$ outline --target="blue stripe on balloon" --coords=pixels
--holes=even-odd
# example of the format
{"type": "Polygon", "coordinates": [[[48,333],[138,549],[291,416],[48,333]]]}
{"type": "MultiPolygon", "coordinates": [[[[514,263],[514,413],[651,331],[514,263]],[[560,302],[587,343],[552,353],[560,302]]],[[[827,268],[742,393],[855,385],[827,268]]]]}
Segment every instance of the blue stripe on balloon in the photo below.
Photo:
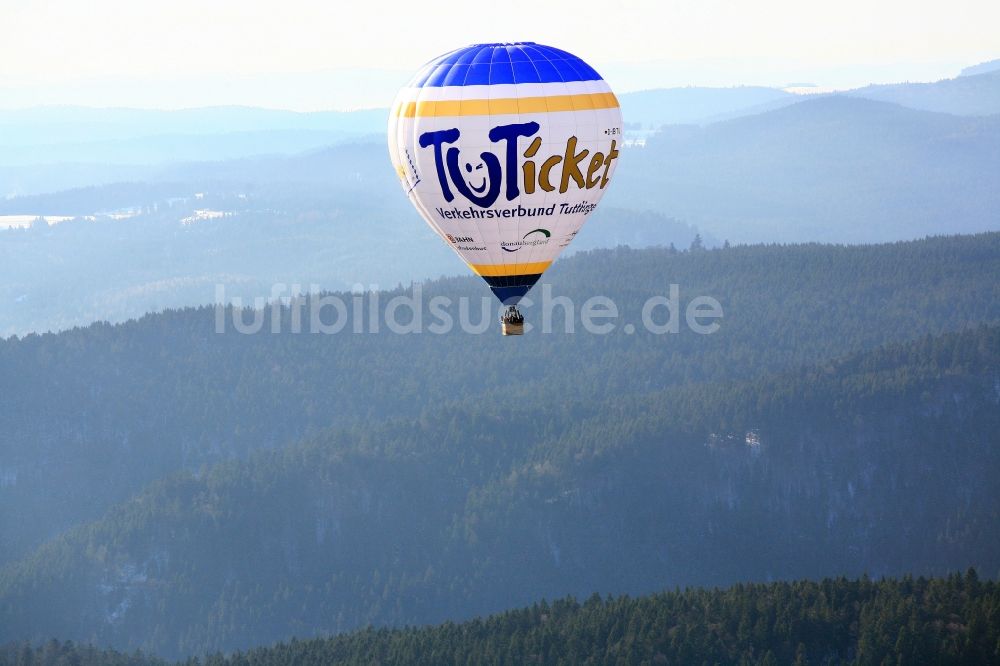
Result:
{"type": "Polygon", "coordinates": [[[427,63],[410,85],[414,87],[425,87],[568,82],[602,80],[601,76],[581,59],[563,50],[528,42],[505,44],[479,44],[466,47],[447,53],[427,63]]]}

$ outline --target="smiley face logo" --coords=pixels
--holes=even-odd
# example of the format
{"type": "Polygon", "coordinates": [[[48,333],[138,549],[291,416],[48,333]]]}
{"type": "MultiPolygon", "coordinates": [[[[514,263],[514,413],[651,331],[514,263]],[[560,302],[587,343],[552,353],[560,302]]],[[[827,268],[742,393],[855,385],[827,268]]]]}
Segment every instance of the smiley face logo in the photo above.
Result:
{"type": "Polygon", "coordinates": [[[465,163],[465,170],[469,175],[466,181],[471,190],[480,195],[485,192],[488,185],[488,173],[483,162],[479,162],[475,167],[470,163],[465,163]],[[473,183],[476,176],[480,176],[480,180],[478,186],[473,183]]]}
{"type": "Polygon", "coordinates": [[[475,204],[481,207],[489,207],[494,203],[499,195],[503,174],[499,158],[488,151],[479,153],[479,161],[465,159],[461,159],[459,147],[452,147],[447,150],[446,158],[447,168],[455,187],[462,195],[475,204]]]}

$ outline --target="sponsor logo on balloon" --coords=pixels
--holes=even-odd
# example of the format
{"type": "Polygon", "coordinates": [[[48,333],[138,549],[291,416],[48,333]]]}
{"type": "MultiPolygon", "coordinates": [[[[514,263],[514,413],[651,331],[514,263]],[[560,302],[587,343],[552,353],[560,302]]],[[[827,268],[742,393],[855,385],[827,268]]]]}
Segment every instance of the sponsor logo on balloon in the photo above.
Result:
{"type": "Polygon", "coordinates": [[[486,151],[480,153],[477,158],[466,159],[455,144],[462,134],[458,128],[425,132],[419,136],[419,146],[433,149],[437,177],[446,203],[454,200],[456,191],[475,205],[484,208],[492,207],[502,193],[507,201],[512,201],[522,193],[532,194],[537,191],[566,193],[572,186],[581,189],[605,188],[609,181],[611,165],[619,154],[614,139],[607,155],[599,151],[592,152],[585,148],[578,151],[578,139],[575,135],[568,139],[562,155],[538,156],[543,140],[536,135],[541,127],[536,121],[495,126],[488,132],[490,142],[503,144],[503,162],[496,154],[486,151]],[[519,138],[534,138],[522,153],[519,149],[519,138]]]}
{"type": "Polygon", "coordinates": [[[446,234],[448,241],[452,243],[467,243],[474,242],[473,238],[469,236],[454,236],[451,234],[446,234]]]}
{"type": "Polygon", "coordinates": [[[505,241],[501,242],[501,249],[507,252],[516,252],[523,247],[530,247],[547,244],[551,236],[551,232],[543,228],[539,228],[528,232],[523,236],[522,240],[513,242],[505,241]],[[529,236],[537,236],[529,240],[529,236]]]}

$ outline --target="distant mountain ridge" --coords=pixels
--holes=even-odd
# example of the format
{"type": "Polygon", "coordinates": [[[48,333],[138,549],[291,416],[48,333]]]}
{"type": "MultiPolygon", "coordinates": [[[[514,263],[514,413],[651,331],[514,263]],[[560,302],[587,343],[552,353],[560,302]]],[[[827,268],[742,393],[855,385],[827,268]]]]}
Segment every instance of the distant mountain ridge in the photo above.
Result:
{"type": "Polygon", "coordinates": [[[0,110],[0,129],[11,130],[16,127],[18,132],[6,131],[0,134],[0,146],[14,146],[119,140],[166,134],[192,134],[199,135],[234,132],[255,132],[273,130],[289,130],[366,133],[385,132],[385,110],[299,112],[253,107],[228,106],[170,110],[60,106],[44,106],[17,110],[0,110]]]}
{"type": "Polygon", "coordinates": [[[995,59],[964,68],[961,72],[959,76],[969,76],[1000,70],[1000,59],[995,59]]]}
{"type": "Polygon", "coordinates": [[[152,165],[184,161],[232,159],[272,153],[285,154],[309,150],[365,135],[385,133],[385,109],[348,112],[316,112],[304,113],[244,107],[215,107],[169,111],[130,109],[96,109],[81,107],[41,107],[14,111],[0,110],[0,166],[15,166],[80,162],[108,165],[152,165]]]}
{"type": "Polygon", "coordinates": [[[931,83],[907,83],[875,85],[848,91],[842,94],[879,101],[895,103],[909,108],[965,116],[985,116],[1000,114],[1000,69],[991,67],[980,70],[978,74],[964,71],[961,76],[931,83]]]}
{"type": "MultiPolygon", "coordinates": [[[[369,134],[384,134],[386,108],[347,112],[295,112],[246,107],[213,107],[167,111],[132,109],[98,109],[83,107],[41,107],[21,110],[0,110],[0,166],[78,162],[113,164],[144,164],[203,159],[214,160],[273,153],[287,154],[369,134]],[[199,143],[199,137],[213,136],[208,143],[199,143]]],[[[704,124],[772,110],[803,101],[803,97],[775,88],[744,86],[728,88],[684,87],[633,92],[620,95],[625,121],[633,133],[654,131],[668,124],[704,124]]],[[[963,76],[931,83],[873,85],[844,93],[854,96],[897,103],[911,108],[965,115],[987,115],[1000,112],[1000,83],[989,63],[963,72],[963,76]]]]}
{"type": "MultiPolygon", "coordinates": [[[[209,107],[168,111],[115,108],[102,109],[71,106],[0,110],[0,167],[80,161],[109,164],[158,164],[176,160],[221,159],[271,153],[287,154],[347,138],[384,133],[387,108],[342,112],[297,112],[248,107],[209,107]],[[214,143],[198,147],[195,137],[226,135],[214,138],[214,143]],[[167,135],[180,144],[168,151],[161,145],[167,135]],[[265,143],[255,147],[254,140],[265,143]]],[[[718,88],[692,86],[631,92],[620,95],[625,121],[631,132],[649,132],[670,124],[704,124],[769,111],[810,98],[780,89],[757,86],[718,88]]],[[[842,94],[900,104],[910,108],[964,115],[988,115],[1000,113],[1000,77],[996,77],[998,60],[963,69],[960,77],[929,83],[902,83],[874,85],[847,91],[842,94]]]]}
{"type": "Polygon", "coordinates": [[[201,161],[230,160],[242,158],[305,152],[355,139],[362,134],[349,131],[277,129],[253,131],[194,134],[160,134],[128,138],[66,143],[0,147],[5,165],[43,165],[63,162],[90,163],[98,156],[105,165],[123,165],[144,164],[157,165],[201,161]]]}
{"type": "Polygon", "coordinates": [[[722,237],[742,241],[751,239],[877,242],[932,233],[942,228],[970,232],[997,228],[1000,190],[994,186],[1000,171],[1000,115],[976,118],[909,109],[898,105],[847,96],[823,96],[758,115],[750,115],[702,127],[670,126],[647,141],[646,148],[629,154],[620,164],[615,186],[606,199],[616,205],[659,208],[722,237]]]}

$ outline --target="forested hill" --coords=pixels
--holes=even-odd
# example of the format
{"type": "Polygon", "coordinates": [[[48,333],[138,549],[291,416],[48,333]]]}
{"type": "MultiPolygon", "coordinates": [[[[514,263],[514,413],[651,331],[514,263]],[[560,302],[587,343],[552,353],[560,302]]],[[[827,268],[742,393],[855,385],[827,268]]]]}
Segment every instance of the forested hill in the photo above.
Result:
{"type": "MultiPolygon", "coordinates": [[[[396,335],[382,325],[377,333],[352,333],[353,322],[337,335],[290,333],[290,314],[285,308],[280,333],[272,335],[269,321],[257,335],[242,335],[229,323],[224,334],[215,333],[215,313],[209,308],[170,311],[118,326],[99,324],[54,335],[34,335],[0,342],[0,495],[0,564],[24,555],[43,541],[80,522],[96,520],[107,508],[170,473],[297,441],[307,433],[332,426],[364,425],[391,417],[416,418],[460,401],[528,414],[539,399],[586,403],[693,383],[752,379],[889,343],[1000,320],[1000,233],[871,246],[777,245],[683,252],[667,249],[594,251],[558,262],[532,298],[551,286],[553,296],[568,296],[575,305],[575,333],[565,333],[562,308],[554,308],[554,332],[533,331],[519,340],[500,338],[487,289],[478,278],[447,279],[423,284],[425,325],[432,321],[426,307],[433,296],[470,297],[472,323],[487,320],[481,334],[461,333],[457,307],[450,309],[457,326],[450,334],[396,335]],[[717,298],[725,311],[719,331],[699,336],[682,325],[678,334],[652,335],[640,325],[642,305],[652,296],[668,296],[670,283],[678,284],[682,310],[696,295],[717,298]],[[613,298],[620,312],[619,326],[609,335],[583,332],[578,316],[585,301],[596,294],[613,298]],[[639,326],[634,336],[624,332],[626,322],[639,326]]],[[[538,303],[525,310],[530,323],[541,323],[538,303]]],[[[378,309],[382,312],[396,291],[380,293],[378,309]]]]}
{"type": "MultiPolygon", "coordinates": [[[[942,579],[827,579],[822,581],[737,586],[724,590],[689,589],[636,598],[591,596],[584,602],[566,598],[459,624],[390,630],[363,630],[331,638],[289,642],[225,656],[220,654],[185,661],[183,666],[319,666],[393,664],[397,666],[481,664],[673,664],[724,663],[768,666],[786,664],[981,664],[1000,661],[1000,590],[994,581],[983,581],[972,571],[942,579]]],[[[138,654],[129,655],[66,642],[51,641],[36,646],[24,643],[0,647],[0,666],[167,666],[166,662],[138,654]]]]}
{"type": "Polygon", "coordinates": [[[205,666],[277,666],[283,664],[368,664],[374,662],[398,664],[568,664],[673,663],[822,664],[846,663],[865,664],[901,663],[972,664],[1000,660],[1000,590],[995,582],[981,582],[973,571],[943,580],[908,579],[873,582],[866,579],[737,586],[727,590],[687,589],[634,599],[590,597],[584,604],[569,598],[458,625],[390,631],[364,631],[324,641],[298,642],[236,655],[226,659],[208,658],[205,666]]]}
{"type": "Polygon", "coordinates": [[[176,657],[375,625],[419,624],[471,617],[568,594],[643,593],[678,585],[863,574],[941,573],[973,565],[992,576],[1000,571],[1000,493],[994,480],[1000,475],[1000,327],[979,328],[887,347],[760,379],[668,387],[645,393],[571,400],[543,391],[533,405],[492,397],[425,406],[418,418],[397,418],[319,433],[301,445],[161,481],[95,523],[78,528],[0,571],[0,641],[57,636],[176,657]]]}

